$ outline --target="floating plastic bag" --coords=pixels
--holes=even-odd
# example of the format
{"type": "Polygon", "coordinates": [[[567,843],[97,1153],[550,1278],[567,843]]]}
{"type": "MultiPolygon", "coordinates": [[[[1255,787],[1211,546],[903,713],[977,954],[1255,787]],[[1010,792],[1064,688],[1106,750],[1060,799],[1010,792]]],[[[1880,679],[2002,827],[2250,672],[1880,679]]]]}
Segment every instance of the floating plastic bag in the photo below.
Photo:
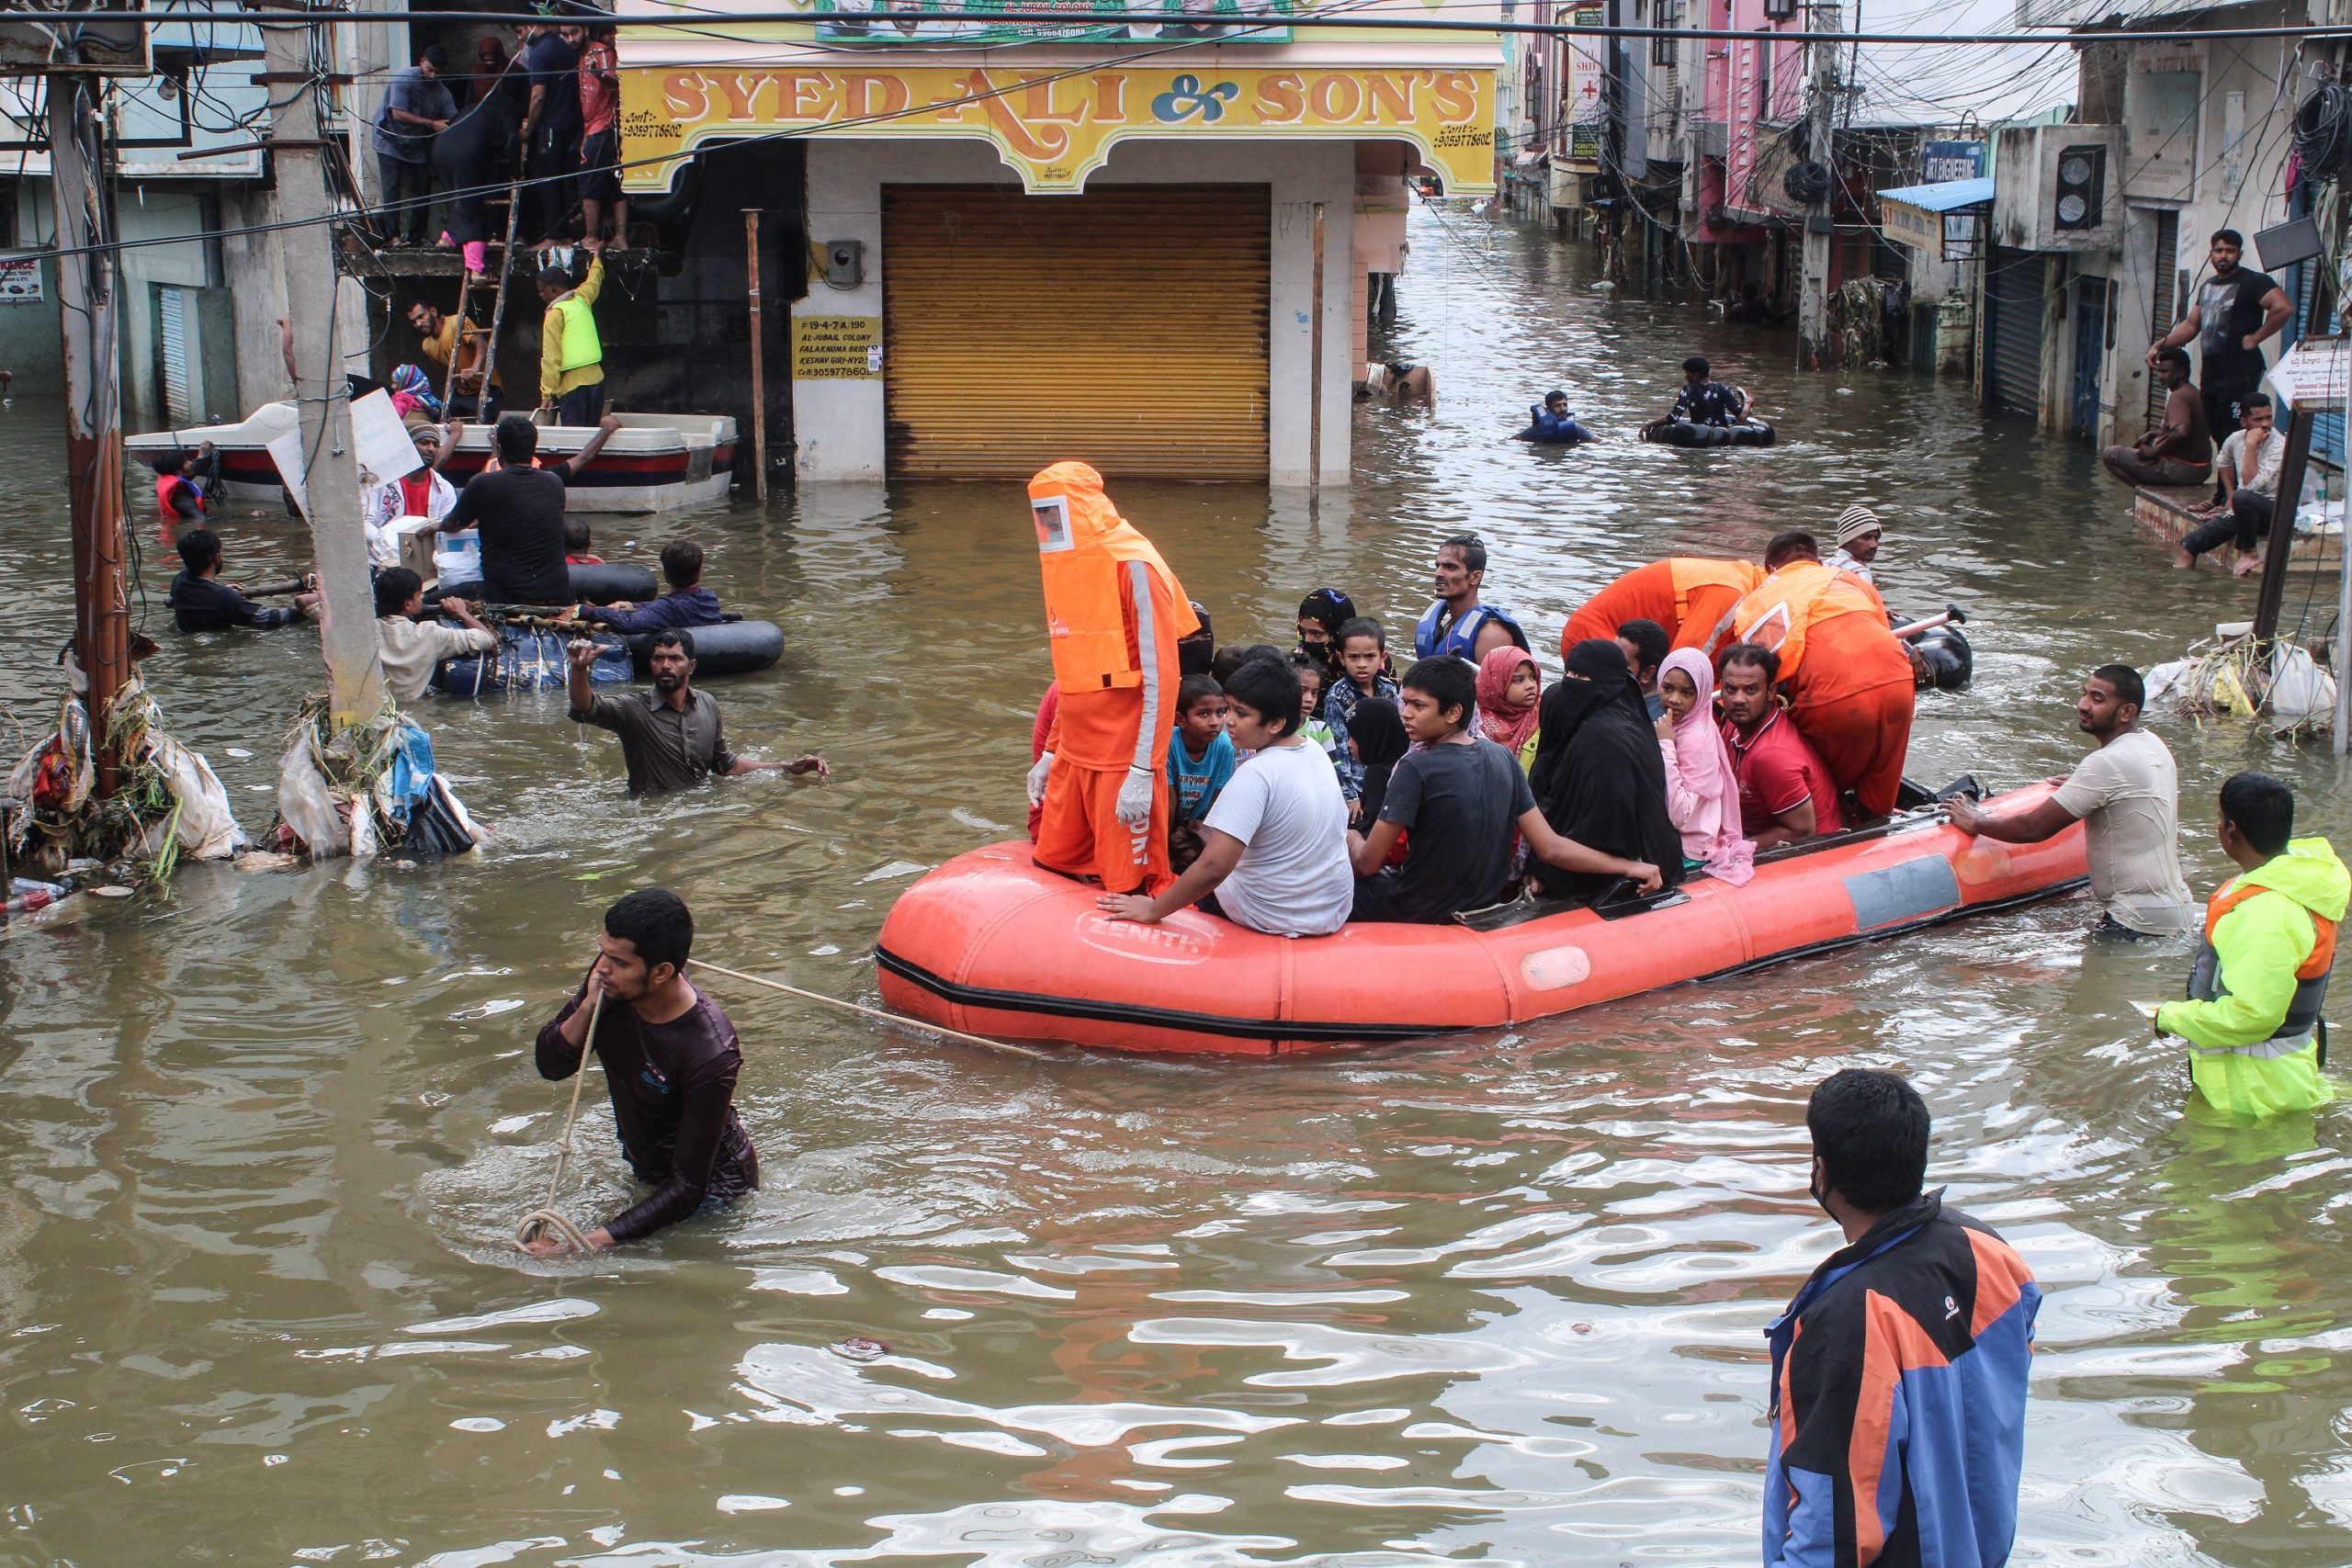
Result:
{"type": "Polygon", "coordinates": [[[331,783],[319,767],[306,727],[300,727],[291,739],[280,763],[277,793],[279,816],[298,839],[314,853],[333,854],[349,840],[331,783]]]}
{"type": "Polygon", "coordinates": [[[147,755],[178,806],[176,836],[183,853],[198,860],[230,859],[246,848],[246,836],[235,818],[226,791],[202,755],[152,728],[147,735],[147,755]]]}
{"type": "Polygon", "coordinates": [[[2275,648],[2271,660],[2268,699],[2271,715],[2286,728],[2292,728],[2323,716],[2332,721],[2336,700],[2336,682],[2333,676],[2319,668],[2308,650],[2283,642],[2275,648]]]}

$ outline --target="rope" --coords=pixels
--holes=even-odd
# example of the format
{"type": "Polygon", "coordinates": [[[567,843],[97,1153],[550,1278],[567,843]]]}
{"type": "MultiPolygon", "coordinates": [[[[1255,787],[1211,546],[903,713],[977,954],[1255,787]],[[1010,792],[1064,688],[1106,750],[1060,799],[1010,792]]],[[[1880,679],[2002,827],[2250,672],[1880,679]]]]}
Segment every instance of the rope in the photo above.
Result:
{"type": "Polygon", "coordinates": [[[1053,1059],[1046,1052],[956,1031],[945,1027],[861,1005],[695,959],[688,959],[690,965],[807,999],[847,1010],[878,1021],[1033,1059],[1053,1059]]]}
{"type": "Polygon", "coordinates": [[[515,1242],[522,1247],[551,1232],[559,1235],[573,1248],[583,1251],[590,1249],[585,1234],[553,1207],[568,1159],[572,1153],[572,1138],[582,1085],[587,1073],[605,997],[600,989],[592,1006],[591,1017],[583,1042],[563,1131],[557,1144],[558,1156],[544,1205],[523,1217],[515,1228],[515,1242]]]}

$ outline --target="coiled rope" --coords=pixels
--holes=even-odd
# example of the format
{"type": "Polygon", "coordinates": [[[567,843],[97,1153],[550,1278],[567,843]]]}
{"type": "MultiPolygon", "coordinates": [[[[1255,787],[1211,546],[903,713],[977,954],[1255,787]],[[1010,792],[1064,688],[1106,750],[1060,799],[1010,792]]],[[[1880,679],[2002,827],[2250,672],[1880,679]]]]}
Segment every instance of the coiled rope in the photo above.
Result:
{"type": "Polygon", "coordinates": [[[583,1252],[592,1249],[585,1233],[554,1207],[568,1159],[573,1152],[572,1139],[582,1087],[588,1071],[605,998],[600,987],[594,1002],[577,1072],[573,1076],[573,1086],[564,1128],[557,1145],[558,1156],[544,1205],[526,1215],[514,1230],[517,1246],[527,1249],[530,1243],[550,1234],[560,1236],[571,1247],[583,1252]]]}

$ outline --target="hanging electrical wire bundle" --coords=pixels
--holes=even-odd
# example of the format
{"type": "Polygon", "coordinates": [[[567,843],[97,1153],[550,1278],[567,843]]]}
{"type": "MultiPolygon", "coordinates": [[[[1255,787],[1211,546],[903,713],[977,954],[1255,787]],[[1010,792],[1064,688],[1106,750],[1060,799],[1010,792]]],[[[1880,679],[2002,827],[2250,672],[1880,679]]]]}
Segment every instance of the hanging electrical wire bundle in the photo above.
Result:
{"type": "Polygon", "coordinates": [[[2335,84],[2321,85],[2303,98],[2294,116],[2293,144],[2306,172],[2314,179],[2326,180],[2338,176],[2352,151],[2352,91],[2335,84]]]}

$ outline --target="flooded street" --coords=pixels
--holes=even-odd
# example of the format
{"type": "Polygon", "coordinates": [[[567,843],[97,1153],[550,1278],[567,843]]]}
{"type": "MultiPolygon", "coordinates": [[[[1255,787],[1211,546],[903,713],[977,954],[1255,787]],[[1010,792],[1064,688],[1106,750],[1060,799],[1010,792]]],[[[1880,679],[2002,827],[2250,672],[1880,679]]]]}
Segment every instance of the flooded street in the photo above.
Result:
{"type": "MultiPolygon", "coordinates": [[[[2343,1107],[2245,1134],[2184,1122],[2185,1060],[2149,1047],[2130,999],[2177,995],[2188,946],[2090,942],[2079,897],[1494,1035],[1272,1065],[993,1057],[737,985],[711,984],[745,1038],[740,1103],[766,1188],[732,1212],[580,1265],[521,1260],[508,1235],[544,1192],[565,1101],[530,1066],[530,1036],[575,983],[605,903],[646,882],[686,895],[707,959],[870,1002],[872,942],[892,897],[939,860],[1020,829],[1030,717],[1047,672],[1030,525],[1018,487],[930,482],[596,528],[608,558],[691,532],[727,604],[786,627],[780,668],[713,685],[738,748],[832,763],[824,788],[764,776],[635,805],[610,737],[566,722],[562,694],[421,705],[445,770],[501,844],[461,863],[254,874],[195,866],[153,893],[0,944],[0,1562],[934,1563],[1711,1564],[1756,1561],[1769,1320],[1835,1237],[1805,1194],[1804,1096],[1835,1066],[1887,1066],[1913,1076],[1938,1118],[1930,1181],[2007,1235],[2043,1282],[2018,1562],[2332,1568],[2352,1561],[2352,1178],[2343,1107]]],[[[1408,643],[1437,540],[1471,525],[1493,549],[1486,590],[1554,647],[1566,614],[1615,572],[1668,552],[1739,554],[1864,499],[1889,522],[1878,581],[1896,609],[1967,608],[1978,676],[1968,693],[1923,697],[1910,773],[2009,785],[2070,766],[2080,674],[2111,659],[2148,666],[2252,605],[2253,585],[2172,570],[2086,449],[1980,413],[1963,386],[1890,371],[1797,378],[1788,336],[1595,287],[1586,253],[1445,209],[1417,211],[1392,355],[1434,367],[1436,415],[1360,408],[1351,491],[1114,485],[1227,641],[1274,640],[1307,589],[1338,585],[1408,643]],[[1780,426],[1774,449],[1684,452],[1634,444],[1698,349],[1780,426]],[[1504,439],[1554,385],[1607,446],[1543,453],[1504,439]]],[[[154,689],[176,736],[208,753],[256,833],[295,701],[321,674],[307,631],[184,639],[170,631],[150,504],[139,503],[154,689]]],[[[70,610],[59,409],[26,395],[0,423],[0,688],[11,759],[49,722],[70,610]]],[[[2210,804],[2229,772],[2260,764],[2297,786],[2302,831],[2352,832],[2332,757],[2168,716],[2197,896],[2224,874],[2210,804]]],[[[300,564],[296,526],[243,507],[223,525],[231,578],[300,564]]],[[[603,1105],[583,1118],[584,1215],[610,1213],[628,1192],[603,1105]]]]}

